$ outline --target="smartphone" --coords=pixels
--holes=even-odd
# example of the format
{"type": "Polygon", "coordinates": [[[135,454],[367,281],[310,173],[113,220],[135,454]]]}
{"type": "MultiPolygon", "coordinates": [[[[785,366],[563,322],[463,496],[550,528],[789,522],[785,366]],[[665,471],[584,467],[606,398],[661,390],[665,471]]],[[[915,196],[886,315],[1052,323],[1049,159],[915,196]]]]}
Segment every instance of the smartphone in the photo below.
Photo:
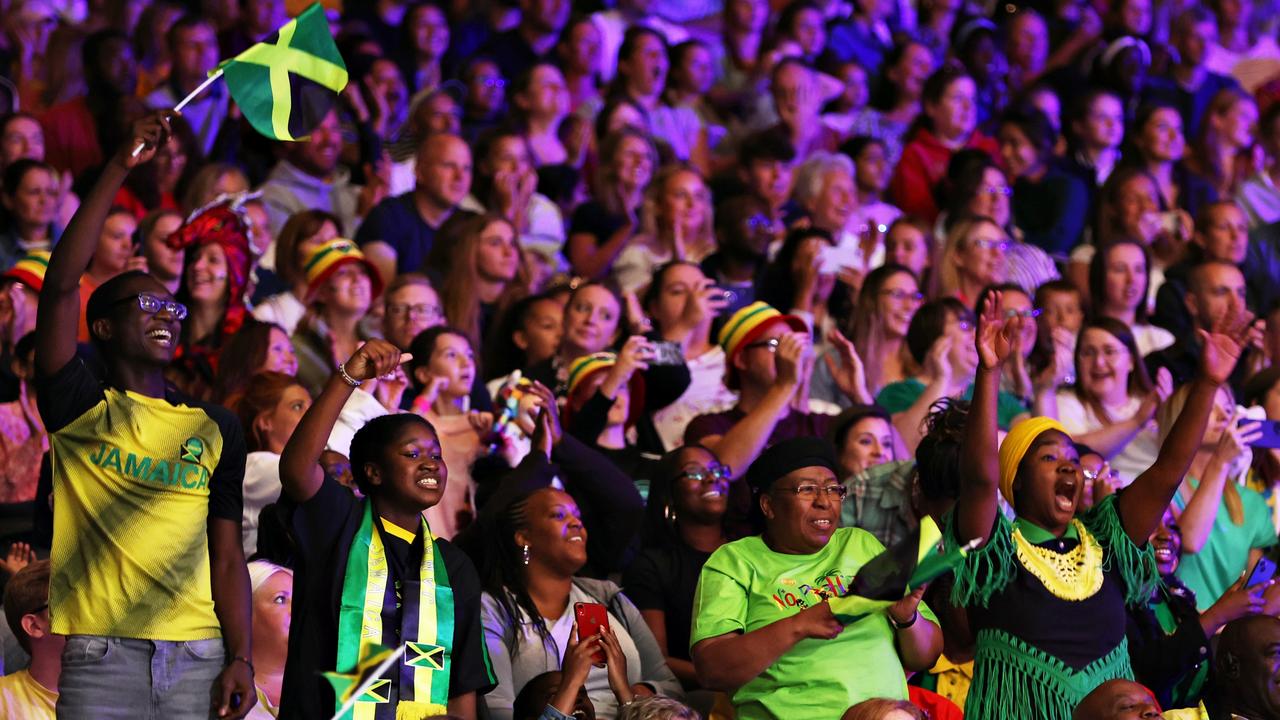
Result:
{"type": "Polygon", "coordinates": [[[1276,563],[1262,555],[1253,567],[1243,587],[1247,589],[1255,587],[1270,580],[1274,577],[1277,568],[1276,563]]]}
{"type": "MultiPolygon", "coordinates": [[[[607,610],[604,605],[596,603],[589,603],[577,602],[574,607],[578,630],[578,637],[580,641],[598,634],[601,627],[609,627],[607,610]]],[[[593,663],[604,663],[606,658],[602,648],[593,654],[593,663]]]]}
{"type": "Polygon", "coordinates": [[[668,341],[656,341],[651,343],[653,350],[653,355],[649,362],[650,365],[669,366],[684,365],[685,361],[682,348],[679,343],[668,341]]]}
{"type": "Polygon", "coordinates": [[[851,264],[843,248],[823,243],[818,252],[817,256],[818,274],[823,275],[836,275],[841,268],[851,264]]]}
{"type": "Polygon", "coordinates": [[[1178,213],[1173,211],[1159,213],[1159,220],[1160,228],[1167,234],[1171,236],[1176,236],[1180,231],[1180,226],[1178,213]]]}
{"type": "Polygon", "coordinates": [[[1243,418],[1238,421],[1238,425],[1256,422],[1260,425],[1261,436],[1255,441],[1250,443],[1251,447],[1257,447],[1271,449],[1280,449],[1280,422],[1271,420],[1256,420],[1249,418],[1243,418]]]}

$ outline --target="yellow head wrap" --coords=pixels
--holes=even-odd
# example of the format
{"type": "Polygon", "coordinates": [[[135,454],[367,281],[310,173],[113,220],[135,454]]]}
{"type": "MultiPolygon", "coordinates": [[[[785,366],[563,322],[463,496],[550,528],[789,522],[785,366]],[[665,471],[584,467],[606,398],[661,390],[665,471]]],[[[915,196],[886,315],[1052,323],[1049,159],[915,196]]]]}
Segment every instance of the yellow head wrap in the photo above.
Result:
{"type": "Polygon", "coordinates": [[[1056,420],[1046,417],[1031,417],[1020,422],[1012,427],[999,448],[999,490],[1006,501],[1011,507],[1014,505],[1013,486],[1020,462],[1036,438],[1042,433],[1049,430],[1056,430],[1068,436],[1066,429],[1056,420]]]}

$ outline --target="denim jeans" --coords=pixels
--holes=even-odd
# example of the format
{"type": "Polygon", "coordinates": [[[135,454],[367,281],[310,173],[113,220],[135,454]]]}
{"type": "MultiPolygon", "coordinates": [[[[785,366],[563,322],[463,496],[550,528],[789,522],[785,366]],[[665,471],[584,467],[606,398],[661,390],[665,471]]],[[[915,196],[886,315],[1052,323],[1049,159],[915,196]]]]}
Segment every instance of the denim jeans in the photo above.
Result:
{"type": "Polygon", "coordinates": [[[62,658],[57,717],[78,720],[206,720],[211,716],[213,683],[225,664],[225,650],[221,638],[191,641],[156,641],[112,637],[73,635],[67,638],[62,658]]]}

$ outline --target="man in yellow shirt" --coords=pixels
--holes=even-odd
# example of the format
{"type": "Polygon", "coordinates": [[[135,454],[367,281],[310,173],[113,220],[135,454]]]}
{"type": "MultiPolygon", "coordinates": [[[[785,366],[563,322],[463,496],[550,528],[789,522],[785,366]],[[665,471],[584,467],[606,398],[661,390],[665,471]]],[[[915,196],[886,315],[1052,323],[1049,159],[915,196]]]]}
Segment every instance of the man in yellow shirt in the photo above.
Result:
{"type": "Polygon", "coordinates": [[[14,575],[5,588],[3,599],[3,605],[7,621],[22,647],[31,657],[29,668],[0,678],[0,717],[30,720],[54,720],[61,666],[61,655],[65,642],[64,636],[51,633],[48,607],[49,601],[50,563],[46,559],[31,564],[14,575]]]}

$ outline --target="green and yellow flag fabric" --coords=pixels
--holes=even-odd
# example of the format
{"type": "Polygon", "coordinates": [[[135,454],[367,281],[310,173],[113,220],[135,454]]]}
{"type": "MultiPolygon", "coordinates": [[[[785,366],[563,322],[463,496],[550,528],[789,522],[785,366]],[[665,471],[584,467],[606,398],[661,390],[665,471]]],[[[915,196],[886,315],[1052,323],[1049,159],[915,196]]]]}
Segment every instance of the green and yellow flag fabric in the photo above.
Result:
{"type": "Polygon", "coordinates": [[[323,8],[316,2],[271,36],[221,64],[214,72],[223,74],[231,94],[246,118],[258,132],[273,139],[289,141],[303,140],[325,117],[348,82],[348,71],[336,47],[323,8]]]}

